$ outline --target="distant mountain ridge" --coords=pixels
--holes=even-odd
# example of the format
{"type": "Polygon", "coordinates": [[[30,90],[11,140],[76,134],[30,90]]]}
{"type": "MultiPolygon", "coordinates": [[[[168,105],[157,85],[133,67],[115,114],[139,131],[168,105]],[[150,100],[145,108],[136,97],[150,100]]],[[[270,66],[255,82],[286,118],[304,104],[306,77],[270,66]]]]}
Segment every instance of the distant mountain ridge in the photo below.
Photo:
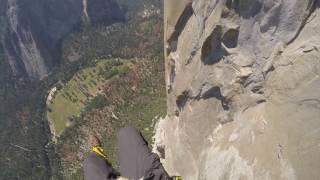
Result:
{"type": "Polygon", "coordinates": [[[27,0],[23,1],[11,0],[1,0],[0,4],[2,8],[0,8],[0,14],[4,20],[1,23],[6,25],[3,36],[4,37],[1,43],[4,48],[6,61],[8,61],[15,76],[20,77],[26,77],[30,79],[42,79],[47,76],[54,67],[60,63],[61,59],[61,45],[64,37],[69,33],[77,29],[82,22],[100,23],[111,24],[117,22],[124,21],[125,17],[118,3],[114,0],[92,0],[87,2],[86,0],[58,0],[54,1],[44,0],[27,0]]]}

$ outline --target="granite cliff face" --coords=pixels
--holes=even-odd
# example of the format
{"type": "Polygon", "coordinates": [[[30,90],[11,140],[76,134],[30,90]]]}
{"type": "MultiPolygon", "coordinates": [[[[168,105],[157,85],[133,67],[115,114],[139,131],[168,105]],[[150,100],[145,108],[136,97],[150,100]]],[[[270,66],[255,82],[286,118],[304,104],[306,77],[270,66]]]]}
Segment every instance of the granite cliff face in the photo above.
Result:
{"type": "Polygon", "coordinates": [[[159,147],[165,147],[164,163],[171,173],[181,175],[186,179],[318,179],[320,175],[319,171],[320,165],[320,92],[320,2],[316,0],[189,0],[175,1],[165,0],[165,37],[166,75],[168,99],[168,115],[166,119],[160,122],[156,142],[159,147]]]}
{"type": "Polygon", "coordinates": [[[109,24],[115,22],[124,20],[124,16],[119,6],[116,1],[112,0],[103,1],[99,0],[94,0],[87,2],[87,0],[59,0],[55,1],[45,0],[27,0],[23,1],[11,0],[1,0],[1,6],[0,13],[5,21],[3,23],[6,27],[4,37],[1,43],[5,50],[6,60],[10,63],[13,73],[19,77],[27,77],[33,79],[41,79],[47,75],[54,66],[59,64],[61,60],[61,45],[64,37],[72,31],[78,28],[81,23],[90,21],[91,23],[101,22],[109,24]]]}

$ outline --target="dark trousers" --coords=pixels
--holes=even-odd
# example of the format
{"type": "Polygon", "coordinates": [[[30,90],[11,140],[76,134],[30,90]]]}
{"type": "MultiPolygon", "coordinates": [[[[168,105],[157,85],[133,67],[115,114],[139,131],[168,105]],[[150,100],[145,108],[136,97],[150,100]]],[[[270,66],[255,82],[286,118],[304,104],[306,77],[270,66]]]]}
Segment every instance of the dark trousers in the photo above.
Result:
{"type": "MultiPolygon", "coordinates": [[[[131,127],[121,128],[117,136],[118,140],[118,155],[119,159],[121,176],[123,176],[132,180],[137,180],[141,178],[153,180],[165,180],[169,178],[169,177],[165,170],[160,162],[159,157],[150,150],[147,143],[140,132],[136,129],[131,127]]],[[[105,180],[114,179],[118,174],[112,169],[111,165],[98,155],[91,153],[84,162],[84,174],[86,180],[105,180]]]]}

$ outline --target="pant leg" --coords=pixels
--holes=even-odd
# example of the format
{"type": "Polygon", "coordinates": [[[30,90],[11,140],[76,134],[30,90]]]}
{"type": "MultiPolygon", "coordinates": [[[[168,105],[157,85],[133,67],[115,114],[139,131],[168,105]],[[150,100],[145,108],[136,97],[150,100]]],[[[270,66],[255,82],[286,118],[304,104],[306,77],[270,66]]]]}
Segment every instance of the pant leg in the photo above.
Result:
{"type": "Polygon", "coordinates": [[[131,127],[121,128],[118,134],[118,153],[120,165],[120,169],[122,176],[132,179],[137,180],[142,177],[147,178],[151,178],[155,180],[161,180],[167,178],[168,176],[161,164],[159,158],[156,154],[152,153],[146,141],[143,137],[141,133],[136,129],[131,127]]]}
{"type": "Polygon", "coordinates": [[[91,153],[85,160],[83,164],[85,180],[107,180],[115,178],[117,174],[106,160],[94,153],[91,153]]]}

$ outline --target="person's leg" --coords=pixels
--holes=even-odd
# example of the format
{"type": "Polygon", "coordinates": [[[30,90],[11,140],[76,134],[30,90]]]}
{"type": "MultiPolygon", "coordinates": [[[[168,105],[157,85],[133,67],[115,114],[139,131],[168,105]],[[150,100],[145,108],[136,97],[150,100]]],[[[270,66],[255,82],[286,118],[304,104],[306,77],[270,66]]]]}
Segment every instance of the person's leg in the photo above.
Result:
{"type": "Polygon", "coordinates": [[[85,180],[106,180],[117,177],[116,176],[116,175],[113,170],[113,169],[109,163],[102,157],[98,155],[95,153],[91,153],[85,160],[83,164],[85,180]]]}
{"type": "Polygon", "coordinates": [[[121,129],[118,134],[118,152],[120,167],[121,174],[127,178],[136,180],[142,177],[149,178],[147,177],[152,177],[156,179],[165,179],[167,176],[167,174],[163,168],[157,155],[151,152],[146,141],[138,130],[132,127],[127,127],[121,129]]]}
{"type": "Polygon", "coordinates": [[[90,135],[88,141],[88,147],[90,147],[92,152],[89,155],[85,160],[83,164],[83,165],[85,180],[107,180],[113,178],[114,178],[118,175],[107,161],[107,158],[101,146],[101,142],[100,141],[96,136],[92,135],[90,135]]]}

